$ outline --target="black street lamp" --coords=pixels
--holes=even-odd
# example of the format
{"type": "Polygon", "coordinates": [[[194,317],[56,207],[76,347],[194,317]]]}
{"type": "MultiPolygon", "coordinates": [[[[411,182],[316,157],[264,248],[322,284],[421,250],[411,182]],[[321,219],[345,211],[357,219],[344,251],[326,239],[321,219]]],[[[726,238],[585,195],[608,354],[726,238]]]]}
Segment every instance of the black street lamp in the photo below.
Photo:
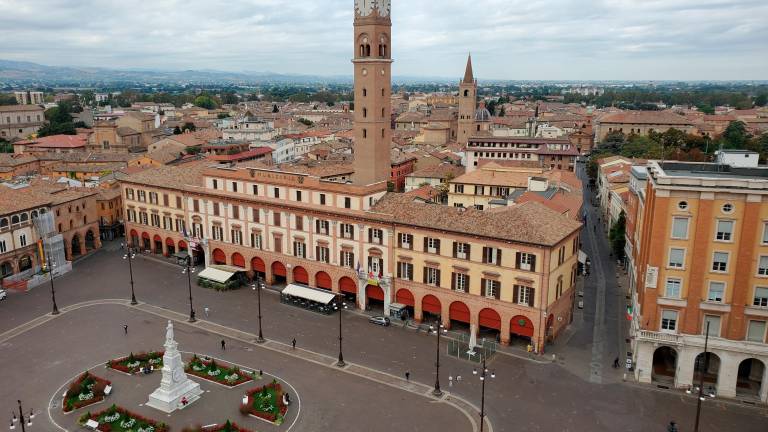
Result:
{"type": "Polygon", "coordinates": [[[265,341],[262,331],[262,324],[261,301],[261,291],[265,286],[260,277],[258,277],[252,287],[253,289],[257,291],[258,307],[258,325],[259,329],[258,337],[256,340],[257,343],[264,343],[265,341]]]}
{"type": "Polygon", "coordinates": [[[196,322],[195,313],[193,306],[192,290],[191,279],[191,274],[195,273],[196,270],[194,266],[192,266],[190,261],[188,258],[182,271],[182,274],[186,274],[188,278],[189,301],[190,311],[188,322],[192,323],[196,322]]]}
{"type": "MultiPolygon", "coordinates": [[[[700,373],[700,379],[698,393],[697,407],[695,421],[694,432],[698,432],[699,430],[700,417],[702,404],[702,401],[704,401],[703,390],[704,392],[704,376],[708,368],[709,364],[708,345],[708,341],[710,326],[710,322],[707,320],[706,327],[705,340],[703,368],[700,373]]],[[[710,397],[714,397],[714,394],[710,394],[710,397]]]]}
{"type": "Polygon", "coordinates": [[[342,347],[343,343],[342,328],[342,313],[344,309],[347,309],[347,306],[345,302],[343,302],[343,294],[338,292],[336,301],[334,304],[334,309],[338,311],[339,319],[339,337],[338,335],[339,343],[339,351],[338,360],[336,364],[339,367],[345,367],[346,364],[343,358],[343,354],[342,347]]]}
{"type": "Polygon", "coordinates": [[[54,279],[54,270],[56,265],[51,259],[49,253],[46,253],[47,265],[50,277],[51,292],[52,300],[52,315],[58,315],[59,311],[57,305],[55,296],[54,279]]]}
{"type": "Polygon", "coordinates": [[[12,413],[12,417],[9,429],[14,431],[16,424],[17,420],[21,426],[22,432],[26,432],[25,426],[32,426],[32,420],[35,415],[33,411],[34,410],[30,410],[29,415],[25,418],[23,411],[22,404],[20,400],[18,400],[19,414],[19,418],[16,417],[15,413],[12,413]]]}
{"type": "Polygon", "coordinates": [[[442,396],[443,392],[441,391],[439,378],[440,360],[440,343],[441,333],[447,333],[447,331],[444,327],[440,322],[440,318],[439,318],[434,327],[430,325],[430,331],[436,334],[436,358],[435,365],[436,369],[435,376],[435,384],[433,392],[432,391],[433,395],[438,397],[442,396]]]}
{"type": "MultiPolygon", "coordinates": [[[[480,372],[480,379],[482,384],[481,397],[480,425],[480,432],[483,432],[484,428],[484,420],[485,414],[484,409],[485,391],[485,387],[486,377],[490,376],[491,378],[495,378],[495,373],[493,372],[487,373],[489,372],[486,366],[486,360],[483,356],[482,363],[482,369],[480,372]]],[[[478,375],[477,369],[473,369],[473,375],[478,375]]]]}
{"type": "Polygon", "coordinates": [[[126,250],[127,250],[126,254],[123,257],[123,259],[128,261],[129,267],[130,280],[131,292],[131,305],[136,305],[137,301],[135,296],[134,285],[134,281],[132,271],[132,261],[136,256],[135,250],[132,246],[127,246],[126,250]]]}

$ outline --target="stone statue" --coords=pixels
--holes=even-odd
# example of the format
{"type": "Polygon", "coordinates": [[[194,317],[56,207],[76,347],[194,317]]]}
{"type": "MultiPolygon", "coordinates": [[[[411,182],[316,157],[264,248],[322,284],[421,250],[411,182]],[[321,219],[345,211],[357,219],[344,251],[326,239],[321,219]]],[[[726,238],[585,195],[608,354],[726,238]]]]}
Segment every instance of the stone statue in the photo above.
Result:
{"type": "Polygon", "coordinates": [[[162,379],[159,387],[150,395],[147,405],[167,413],[171,413],[177,409],[183,409],[200,398],[203,393],[199,384],[189,379],[184,370],[184,366],[177,343],[174,339],[173,325],[170,319],[166,328],[165,353],[163,357],[162,379]]]}

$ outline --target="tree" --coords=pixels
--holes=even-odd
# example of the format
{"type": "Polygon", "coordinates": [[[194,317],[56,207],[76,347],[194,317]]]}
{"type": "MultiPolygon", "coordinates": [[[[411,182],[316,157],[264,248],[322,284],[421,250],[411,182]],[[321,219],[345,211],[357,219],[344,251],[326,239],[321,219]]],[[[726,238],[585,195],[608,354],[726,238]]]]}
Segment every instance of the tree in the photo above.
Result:
{"type": "Polygon", "coordinates": [[[763,93],[755,97],[754,102],[755,106],[762,107],[768,105],[768,93],[763,93]]]}
{"type": "Polygon", "coordinates": [[[185,148],[186,153],[189,154],[194,155],[199,154],[202,150],[203,149],[199,146],[189,146],[185,148]]]}
{"type": "Polygon", "coordinates": [[[498,116],[500,117],[504,117],[506,113],[505,107],[504,108],[503,104],[499,110],[499,112],[498,116]]]}
{"type": "Polygon", "coordinates": [[[229,115],[225,113],[219,113],[217,116],[218,119],[225,119],[229,117],[229,115]]]}
{"type": "Polygon", "coordinates": [[[216,102],[208,95],[200,95],[194,99],[193,105],[207,109],[215,109],[217,106],[216,102]]]}
{"type": "Polygon", "coordinates": [[[17,105],[17,101],[14,94],[6,94],[0,93],[0,105],[17,105]]]}
{"type": "Polygon", "coordinates": [[[45,111],[45,118],[49,122],[38,131],[38,136],[42,137],[62,134],[69,135],[76,135],[75,125],[72,121],[71,111],[72,113],[72,105],[68,102],[61,102],[56,106],[45,111]]]}
{"type": "Polygon", "coordinates": [[[614,254],[618,260],[623,260],[625,255],[626,233],[626,216],[623,210],[619,215],[618,219],[611,228],[609,235],[609,239],[614,254]]]}
{"type": "Polygon", "coordinates": [[[273,104],[272,113],[279,113],[279,110],[277,105],[275,104],[273,104]]]}
{"type": "Polygon", "coordinates": [[[183,133],[182,132],[179,126],[176,126],[173,131],[174,136],[175,135],[179,135],[183,133]]]}
{"type": "Polygon", "coordinates": [[[196,129],[196,127],[194,123],[190,122],[185,122],[181,129],[182,133],[189,131],[190,132],[194,132],[196,129]]]}
{"type": "Polygon", "coordinates": [[[305,118],[301,118],[297,121],[309,127],[311,127],[315,124],[313,122],[305,118]]]}
{"type": "Polygon", "coordinates": [[[236,93],[232,91],[226,91],[228,92],[223,92],[221,95],[221,100],[223,104],[229,105],[233,105],[239,103],[239,99],[236,93]]]}
{"type": "Polygon", "coordinates": [[[736,149],[744,149],[751,137],[746,128],[746,124],[741,121],[735,121],[730,123],[722,135],[720,141],[723,144],[725,148],[736,149]]]}

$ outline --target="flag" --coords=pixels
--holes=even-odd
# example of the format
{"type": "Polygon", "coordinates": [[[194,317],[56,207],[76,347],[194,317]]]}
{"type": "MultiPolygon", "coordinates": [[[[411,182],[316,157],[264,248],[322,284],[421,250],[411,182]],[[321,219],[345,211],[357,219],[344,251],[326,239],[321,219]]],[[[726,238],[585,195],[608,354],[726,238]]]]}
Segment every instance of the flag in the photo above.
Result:
{"type": "Polygon", "coordinates": [[[627,319],[628,321],[632,321],[633,312],[632,307],[631,305],[627,305],[627,319]]]}

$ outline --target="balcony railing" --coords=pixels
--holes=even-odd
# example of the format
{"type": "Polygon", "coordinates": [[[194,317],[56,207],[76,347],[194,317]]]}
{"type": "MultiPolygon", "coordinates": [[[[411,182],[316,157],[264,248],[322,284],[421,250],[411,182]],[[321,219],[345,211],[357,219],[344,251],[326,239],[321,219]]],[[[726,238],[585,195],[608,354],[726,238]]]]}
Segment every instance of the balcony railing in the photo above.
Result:
{"type": "Polygon", "coordinates": [[[682,343],[680,335],[666,333],[656,332],[644,330],[640,330],[637,334],[639,340],[646,340],[654,342],[658,342],[678,344],[682,343]]]}

